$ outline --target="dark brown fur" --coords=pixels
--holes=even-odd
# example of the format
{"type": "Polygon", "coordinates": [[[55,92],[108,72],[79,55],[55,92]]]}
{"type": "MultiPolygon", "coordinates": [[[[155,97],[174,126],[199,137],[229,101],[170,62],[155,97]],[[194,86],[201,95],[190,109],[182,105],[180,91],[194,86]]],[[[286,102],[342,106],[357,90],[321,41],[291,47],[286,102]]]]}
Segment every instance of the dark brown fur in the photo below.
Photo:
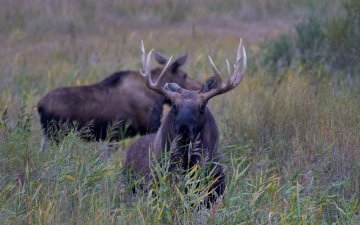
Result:
{"type": "Polygon", "coordinates": [[[222,196],[225,186],[225,177],[222,166],[218,163],[218,154],[217,150],[218,142],[218,129],[214,118],[210,111],[206,106],[206,101],[199,96],[199,92],[194,91],[182,90],[180,95],[172,100],[172,107],[156,134],[144,135],[131,145],[127,154],[125,165],[136,174],[149,177],[150,173],[150,161],[151,157],[149,153],[153,154],[155,157],[160,158],[164,151],[168,151],[175,139],[177,142],[176,156],[172,155],[170,157],[173,164],[171,168],[180,163],[181,167],[186,170],[201,162],[208,165],[208,171],[213,170],[213,175],[216,181],[212,187],[213,193],[209,197],[208,204],[214,203],[217,196],[222,196]],[[189,134],[186,135],[177,128],[179,124],[186,124],[187,120],[192,122],[193,132],[187,131],[189,134]],[[200,146],[197,146],[199,154],[189,154],[189,142],[194,143],[198,142],[200,146]],[[190,159],[187,157],[190,155],[190,159]]]}
{"type": "MultiPolygon", "coordinates": [[[[133,136],[138,133],[143,134],[154,132],[159,128],[162,114],[162,108],[166,100],[164,96],[147,88],[143,78],[138,72],[130,71],[122,71],[114,74],[95,84],[75,87],[64,87],[53,90],[44,96],[38,103],[38,111],[40,116],[40,120],[45,134],[53,138],[52,130],[60,128],[55,125],[62,122],[71,123],[76,123],[78,130],[88,125],[89,129],[90,139],[103,140],[107,138],[114,140],[118,140],[124,137],[133,136]],[[118,126],[108,138],[107,131],[113,124],[118,126]]],[[[197,81],[187,77],[187,75],[180,67],[185,63],[186,55],[177,59],[166,72],[164,82],[177,82],[183,86],[193,90],[200,89],[200,85],[197,81]]],[[[157,68],[152,70],[153,77],[158,77],[163,68],[157,68]]],[[[161,55],[156,59],[162,64],[168,60],[161,55]]]]}
{"type": "MultiPolygon", "coordinates": [[[[233,89],[240,83],[244,76],[246,71],[246,52],[241,40],[240,41],[233,73],[231,70],[230,64],[227,60],[227,70],[229,76],[227,81],[223,83],[220,73],[209,56],[209,60],[213,69],[214,75],[204,82],[200,91],[188,90],[175,83],[171,83],[161,84],[162,78],[161,74],[155,83],[152,81],[151,72],[149,71],[152,53],[152,50],[146,55],[144,46],[142,41],[141,46],[143,62],[143,69],[141,73],[144,77],[149,88],[165,95],[171,102],[172,107],[156,134],[148,135],[142,137],[130,146],[126,159],[125,165],[131,170],[137,174],[148,177],[151,173],[149,152],[160,160],[164,152],[170,151],[170,170],[179,166],[183,169],[186,170],[200,163],[204,165],[207,172],[213,171],[214,180],[210,186],[211,193],[208,197],[208,206],[215,202],[216,198],[224,193],[225,185],[225,176],[223,172],[223,168],[218,162],[218,131],[216,123],[210,111],[206,106],[208,101],[215,96],[223,94],[233,89]],[[173,151],[174,142],[177,146],[173,151]],[[242,60],[242,67],[239,65],[242,60]]],[[[165,68],[169,67],[168,63],[165,68]]]]}

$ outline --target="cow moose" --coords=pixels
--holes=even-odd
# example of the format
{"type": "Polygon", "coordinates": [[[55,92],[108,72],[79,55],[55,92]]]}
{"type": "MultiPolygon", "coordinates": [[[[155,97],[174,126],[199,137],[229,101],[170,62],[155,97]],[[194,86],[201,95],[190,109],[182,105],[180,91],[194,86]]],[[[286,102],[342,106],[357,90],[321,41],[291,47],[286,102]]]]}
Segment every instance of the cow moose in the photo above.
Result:
{"type": "MultiPolygon", "coordinates": [[[[219,196],[223,194],[225,186],[225,177],[222,166],[218,162],[219,158],[217,149],[219,136],[217,126],[214,118],[207,105],[208,101],[212,98],[218,95],[223,94],[233,89],[240,83],[244,76],[246,71],[246,52],[241,40],[240,41],[233,73],[231,70],[228,60],[226,60],[227,66],[228,78],[227,82],[223,83],[219,72],[209,55],[209,60],[213,70],[214,75],[204,82],[200,90],[190,90],[181,87],[175,83],[167,83],[163,86],[163,72],[154,83],[149,69],[151,57],[153,50],[146,54],[142,43],[142,47],[143,69],[141,73],[145,79],[148,87],[171,100],[171,108],[162,124],[156,134],[150,134],[141,137],[131,145],[127,153],[125,165],[131,172],[144,177],[151,178],[151,159],[155,158],[160,159],[164,152],[168,152],[175,140],[177,148],[173,157],[170,151],[170,163],[175,164],[186,170],[196,165],[208,165],[208,171],[213,171],[213,183],[210,187],[210,193],[206,201],[208,206],[213,204],[219,196]],[[190,148],[196,143],[199,145],[196,154],[191,154],[194,148],[190,148]]],[[[169,61],[165,68],[169,65],[169,61]]]]}
{"type": "MultiPolygon", "coordinates": [[[[42,151],[48,138],[59,142],[59,137],[54,130],[61,129],[58,124],[75,124],[77,129],[87,128],[87,135],[84,139],[99,140],[118,140],[122,138],[133,136],[139,133],[143,135],[147,133],[155,132],[159,129],[164,104],[169,102],[165,96],[148,88],[138,71],[121,71],[115,73],[96,84],[73,87],[64,87],[58,88],[48,93],[39,101],[37,106],[41,124],[44,134],[41,145],[42,151]],[[108,133],[109,127],[113,126],[116,125],[111,134],[110,139],[108,133]]],[[[162,73],[162,85],[168,82],[175,82],[186,88],[193,90],[198,90],[202,87],[199,82],[189,77],[180,67],[186,62],[187,54],[177,58],[174,62],[169,65],[170,61],[161,53],[155,51],[155,59],[161,66],[150,71],[155,79],[162,73]],[[163,68],[166,63],[167,67],[163,68]]]]}

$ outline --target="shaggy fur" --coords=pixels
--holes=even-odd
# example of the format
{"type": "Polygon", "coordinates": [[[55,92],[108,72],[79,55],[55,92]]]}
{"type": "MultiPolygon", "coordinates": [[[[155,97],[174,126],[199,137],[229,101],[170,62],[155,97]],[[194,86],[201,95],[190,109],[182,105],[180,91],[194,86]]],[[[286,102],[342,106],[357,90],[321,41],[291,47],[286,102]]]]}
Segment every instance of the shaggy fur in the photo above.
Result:
{"type": "Polygon", "coordinates": [[[199,91],[198,92],[181,89],[177,89],[177,84],[175,88],[170,86],[167,89],[172,90],[181,91],[180,95],[176,98],[172,99],[172,107],[156,134],[145,135],[141,137],[131,145],[128,151],[125,165],[136,174],[146,177],[150,177],[151,171],[150,153],[160,158],[164,151],[169,151],[174,141],[177,142],[177,148],[175,152],[171,152],[170,158],[172,165],[170,168],[171,170],[179,165],[185,170],[189,169],[199,163],[201,163],[206,166],[209,173],[211,170],[215,181],[211,188],[212,193],[207,200],[208,207],[216,201],[217,197],[223,194],[225,187],[225,176],[223,172],[223,167],[218,162],[218,154],[217,150],[218,142],[218,129],[214,118],[211,112],[206,106],[206,102],[198,95],[199,91]],[[195,143],[198,145],[196,154],[193,154],[193,148],[188,148],[195,143]],[[184,126],[188,126],[185,132],[178,128],[184,126]]]}
{"type": "MultiPolygon", "coordinates": [[[[155,132],[160,128],[163,106],[167,102],[165,97],[147,88],[143,78],[138,72],[130,71],[121,71],[114,74],[95,84],[75,87],[64,87],[55,89],[44,96],[38,103],[38,110],[44,134],[56,141],[60,139],[58,130],[65,128],[60,124],[71,125],[75,125],[78,130],[87,127],[86,133],[83,137],[90,140],[118,140],[122,138],[136,135],[138,133],[143,134],[155,132]],[[108,132],[111,127],[111,134],[108,132]]],[[[189,78],[185,72],[180,67],[185,63],[186,55],[179,58],[172,63],[173,66],[166,71],[164,82],[176,82],[184,87],[195,90],[202,87],[196,80],[189,78]]],[[[152,73],[156,79],[162,70],[162,68],[157,68],[152,70],[152,73]]],[[[160,65],[168,60],[160,55],[160,65]]]]}

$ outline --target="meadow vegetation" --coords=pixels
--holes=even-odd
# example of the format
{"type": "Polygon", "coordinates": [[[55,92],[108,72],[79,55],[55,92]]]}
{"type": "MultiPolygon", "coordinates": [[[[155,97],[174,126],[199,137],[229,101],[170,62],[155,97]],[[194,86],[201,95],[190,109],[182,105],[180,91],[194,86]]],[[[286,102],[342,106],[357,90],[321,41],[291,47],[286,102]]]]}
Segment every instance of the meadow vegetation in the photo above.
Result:
{"type": "Polygon", "coordinates": [[[5,0],[0,11],[0,224],[332,224],[359,224],[360,218],[360,41],[360,3],[355,0],[347,0],[342,2],[306,0],[297,1],[281,0],[206,1],[146,0],[129,1],[5,0]],[[211,101],[210,107],[217,121],[220,132],[221,163],[225,165],[227,187],[224,196],[215,208],[208,210],[201,203],[209,189],[208,180],[200,167],[191,168],[187,175],[174,174],[170,180],[167,157],[153,166],[156,178],[147,190],[138,189],[135,196],[131,189],[139,181],[129,177],[123,166],[126,149],[136,138],[123,140],[117,143],[119,150],[109,156],[105,151],[107,142],[84,142],[74,130],[58,145],[50,144],[45,152],[40,152],[41,129],[35,103],[47,92],[59,86],[91,84],[118,70],[137,70],[140,66],[140,41],[144,40],[146,48],[155,48],[168,55],[189,52],[189,59],[185,68],[190,76],[202,81],[212,74],[206,55],[211,55],[221,71],[225,71],[224,58],[233,61],[239,37],[243,38],[249,56],[248,73],[236,89],[211,101]]]}

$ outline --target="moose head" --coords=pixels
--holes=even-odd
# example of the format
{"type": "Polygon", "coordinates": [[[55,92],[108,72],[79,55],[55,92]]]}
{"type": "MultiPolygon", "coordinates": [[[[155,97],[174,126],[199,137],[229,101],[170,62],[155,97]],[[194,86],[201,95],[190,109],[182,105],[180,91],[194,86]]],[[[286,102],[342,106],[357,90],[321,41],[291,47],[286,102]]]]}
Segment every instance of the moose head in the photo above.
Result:
{"type": "Polygon", "coordinates": [[[209,55],[209,59],[214,75],[205,81],[200,90],[189,90],[181,87],[175,82],[162,84],[162,80],[167,68],[171,67],[175,64],[171,64],[171,57],[166,63],[162,72],[154,82],[150,72],[150,63],[153,50],[151,50],[146,56],[143,41],[141,46],[142,52],[143,69],[141,73],[145,79],[147,87],[165,96],[171,101],[171,108],[168,117],[172,117],[168,124],[169,128],[167,131],[170,138],[174,138],[176,136],[181,136],[180,141],[185,143],[194,141],[197,136],[203,132],[212,132],[204,130],[204,126],[209,122],[209,114],[211,114],[207,106],[208,101],[215,96],[226,93],[236,87],[241,81],[245,74],[247,61],[246,60],[246,52],[241,40],[237,52],[237,56],[233,71],[232,70],[229,62],[226,58],[228,80],[223,82],[219,71],[213,62],[212,58],[209,55]]]}
{"type": "Polygon", "coordinates": [[[161,53],[157,51],[153,51],[156,61],[162,66],[156,68],[151,71],[153,77],[151,78],[155,79],[159,78],[159,74],[163,71],[164,71],[163,77],[159,84],[160,85],[165,85],[167,81],[170,81],[174,83],[180,84],[185,88],[189,89],[190,90],[198,90],[201,88],[201,84],[196,80],[189,77],[187,73],[182,69],[182,67],[186,62],[187,58],[187,54],[185,54],[179,57],[172,62],[166,56],[161,53]],[[165,65],[169,64],[167,67],[165,65]]]}

